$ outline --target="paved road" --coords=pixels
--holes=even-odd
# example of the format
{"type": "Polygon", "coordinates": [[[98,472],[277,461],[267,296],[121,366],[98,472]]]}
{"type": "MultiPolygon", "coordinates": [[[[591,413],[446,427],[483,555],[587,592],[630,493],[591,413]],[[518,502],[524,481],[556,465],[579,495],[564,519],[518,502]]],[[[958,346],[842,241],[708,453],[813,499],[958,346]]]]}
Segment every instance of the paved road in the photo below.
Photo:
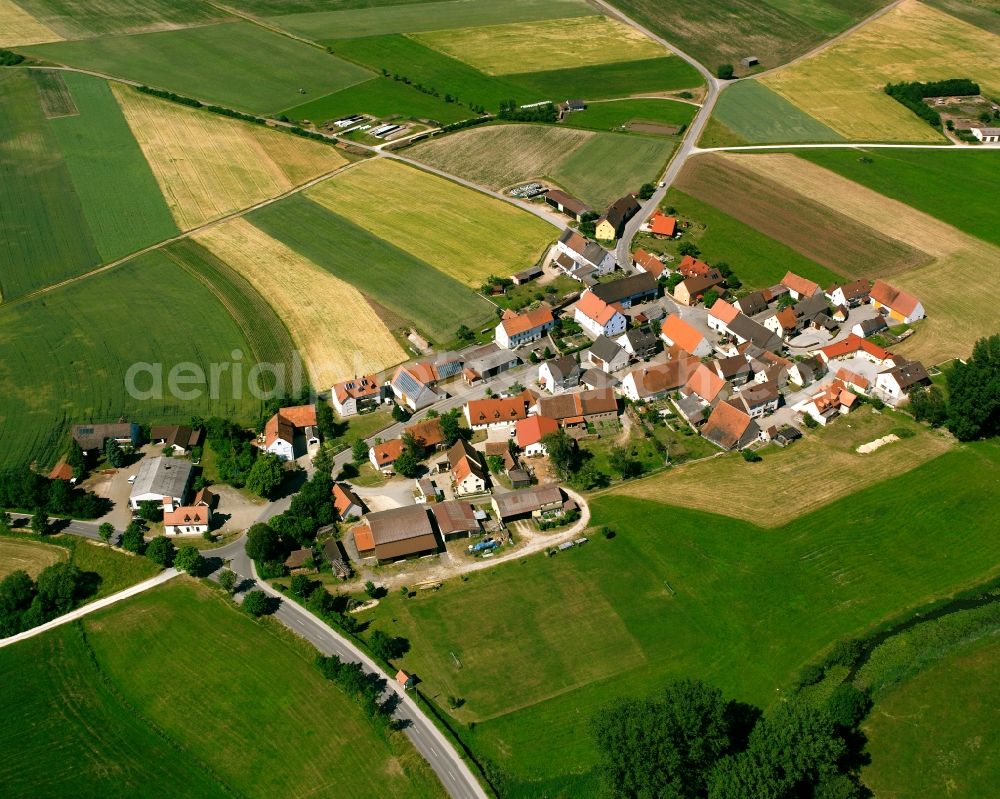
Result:
{"type": "MultiPolygon", "coordinates": [[[[67,523],[59,519],[50,519],[50,527],[55,529],[56,532],[71,534],[97,541],[101,541],[98,531],[99,524],[93,522],[89,522],[72,520],[67,523]]],[[[14,512],[10,512],[12,519],[16,520],[20,519],[30,521],[31,515],[14,512]]],[[[118,530],[119,533],[123,531],[118,530]]]]}

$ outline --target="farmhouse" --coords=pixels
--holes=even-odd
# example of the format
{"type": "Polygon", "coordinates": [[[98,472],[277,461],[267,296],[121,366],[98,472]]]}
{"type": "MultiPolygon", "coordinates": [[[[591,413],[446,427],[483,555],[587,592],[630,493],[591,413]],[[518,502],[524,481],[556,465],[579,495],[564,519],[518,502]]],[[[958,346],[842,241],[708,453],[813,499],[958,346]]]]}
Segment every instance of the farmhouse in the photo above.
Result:
{"type": "Polygon", "coordinates": [[[732,393],[732,387],[713,370],[704,364],[699,363],[692,373],[683,390],[685,396],[697,395],[707,405],[714,406],[730,397],[732,393]]]}
{"type": "Polygon", "coordinates": [[[632,328],[616,339],[617,343],[632,357],[639,360],[645,360],[653,356],[658,351],[659,339],[648,329],[632,328]]]}
{"type": "Polygon", "coordinates": [[[501,347],[511,349],[542,338],[553,326],[555,321],[551,308],[543,303],[539,308],[521,313],[516,313],[509,310],[505,311],[495,331],[495,343],[501,347]]]}
{"type": "Polygon", "coordinates": [[[95,451],[103,451],[107,440],[112,439],[122,446],[134,448],[139,445],[141,438],[139,425],[134,423],[114,423],[110,424],[82,424],[74,425],[72,429],[72,436],[85,454],[95,451]]]}
{"type": "Polygon", "coordinates": [[[440,418],[436,417],[426,419],[404,428],[404,435],[410,435],[416,444],[426,451],[431,451],[440,448],[444,443],[445,439],[440,422],[440,418]]]}
{"type": "Polygon", "coordinates": [[[516,426],[516,442],[526,456],[544,455],[548,453],[541,440],[546,436],[557,431],[559,427],[558,422],[554,419],[539,415],[534,415],[518,422],[516,426]]]}
{"type": "Polygon", "coordinates": [[[829,306],[824,295],[820,293],[796,302],[792,307],[800,329],[806,329],[811,328],[817,330],[834,330],[838,327],[831,318],[829,306]]]}
{"type": "Polygon", "coordinates": [[[738,354],[716,360],[709,365],[721,378],[729,382],[734,386],[738,386],[747,382],[753,375],[752,367],[744,356],[738,354]]]}
{"type": "Polygon", "coordinates": [[[510,349],[503,349],[495,343],[489,343],[466,353],[465,368],[463,373],[465,382],[470,385],[481,380],[488,380],[519,365],[521,361],[520,357],[510,349]]]}
{"type": "Polygon", "coordinates": [[[908,398],[910,392],[916,385],[929,385],[931,380],[923,364],[918,361],[906,361],[895,365],[890,369],[881,372],[876,376],[875,389],[877,393],[885,398],[892,404],[896,404],[908,398]]]}
{"type": "Polygon", "coordinates": [[[436,552],[439,546],[425,505],[410,505],[389,510],[368,514],[364,524],[354,528],[355,543],[362,558],[372,557],[381,562],[436,552]]]}
{"type": "Polygon", "coordinates": [[[567,229],[559,238],[555,246],[557,251],[567,256],[573,263],[573,267],[569,269],[563,261],[557,260],[557,266],[563,270],[569,276],[581,282],[586,278],[592,278],[612,272],[616,266],[615,255],[594,242],[575,231],[567,229]]]}
{"type": "Polygon", "coordinates": [[[811,416],[815,421],[824,426],[839,415],[848,413],[858,401],[858,397],[850,391],[843,381],[835,379],[810,396],[793,406],[793,410],[811,416]]]}
{"type": "Polygon", "coordinates": [[[690,255],[684,255],[678,265],[677,270],[680,274],[687,278],[710,277],[716,277],[721,278],[721,274],[715,269],[711,267],[706,263],[690,255]]]}
{"type": "Polygon", "coordinates": [[[720,332],[725,332],[729,323],[739,314],[739,310],[728,302],[720,298],[712,306],[708,311],[706,322],[710,329],[720,332]]]}
{"type": "Polygon", "coordinates": [[[393,465],[403,452],[403,445],[401,439],[396,438],[373,445],[369,450],[369,459],[375,468],[384,472],[388,472],[392,470],[393,465]]]}
{"type": "Polygon", "coordinates": [[[807,386],[825,375],[827,370],[823,361],[813,356],[796,361],[793,361],[788,373],[788,379],[803,387],[807,386]]]}
{"type": "Polygon", "coordinates": [[[852,357],[857,354],[880,366],[890,366],[894,365],[892,354],[881,347],[852,333],[843,340],[822,348],[816,352],[817,356],[827,364],[834,360],[841,358],[852,357]]]}
{"type": "Polygon", "coordinates": [[[357,496],[349,485],[341,483],[335,483],[331,491],[333,498],[334,507],[340,519],[345,520],[352,517],[357,518],[361,518],[364,514],[365,508],[362,502],[357,496]]]}
{"type": "Polygon", "coordinates": [[[421,363],[408,366],[399,366],[390,382],[390,387],[396,400],[415,412],[431,405],[440,399],[439,395],[432,389],[438,379],[437,372],[428,364],[421,363]]]}
{"type": "Polygon", "coordinates": [[[522,490],[510,492],[493,496],[492,505],[497,518],[504,522],[529,516],[537,516],[543,513],[562,509],[564,502],[564,495],[558,484],[550,483],[522,490]]]}
{"type": "Polygon", "coordinates": [[[589,357],[592,364],[606,372],[611,373],[626,366],[629,360],[629,354],[614,340],[602,335],[595,340],[589,351],[589,357]]]}
{"type": "Polygon", "coordinates": [[[129,503],[132,509],[138,509],[141,502],[148,501],[155,502],[167,512],[183,505],[190,484],[193,466],[190,461],[160,456],[144,459],[140,464],[130,492],[129,503]]]}
{"type": "Polygon", "coordinates": [[[331,397],[334,408],[342,418],[355,415],[378,404],[381,397],[381,388],[374,374],[372,374],[340,382],[334,385],[331,390],[331,397]]]}
{"type": "Polygon", "coordinates": [[[606,303],[588,289],[583,294],[577,303],[574,312],[574,319],[584,330],[587,334],[594,338],[602,335],[613,337],[620,335],[627,328],[628,320],[620,310],[613,306],[606,303]]]}
{"type": "Polygon", "coordinates": [[[445,541],[460,537],[470,537],[474,534],[482,532],[481,524],[471,503],[454,500],[436,503],[432,508],[432,513],[437,525],[438,531],[445,541]]]}
{"type": "Polygon", "coordinates": [[[538,379],[541,386],[551,393],[556,393],[579,385],[581,371],[580,366],[572,355],[568,355],[544,362],[539,366],[539,374],[538,379]]]}
{"type": "Polygon", "coordinates": [[[880,280],[876,280],[870,291],[871,304],[878,310],[884,309],[890,318],[900,322],[908,324],[924,318],[925,314],[923,306],[915,296],[904,291],[895,288],[880,280]]]}
{"type": "Polygon", "coordinates": [[[754,419],[760,418],[777,410],[781,399],[781,395],[777,385],[769,381],[761,383],[752,383],[743,387],[735,397],[742,405],[745,411],[754,419]]]}
{"type": "Polygon", "coordinates": [[[972,135],[981,142],[986,143],[995,143],[1000,142],[1000,128],[995,127],[973,126],[971,130],[972,135]]]}
{"type": "Polygon", "coordinates": [[[712,352],[712,348],[707,339],[701,332],[686,322],[677,314],[670,314],[661,325],[661,337],[668,346],[676,346],[692,355],[700,357],[707,356],[712,352]]]}
{"type": "Polygon", "coordinates": [[[750,317],[754,316],[767,310],[768,306],[768,301],[762,291],[755,291],[735,301],[734,306],[741,312],[750,317]]]}
{"type": "Polygon", "coordinates": [[[626,397],[634,401],[650,401],[662,398],[685,385],[696,367],[700,364],[697,358],[692,356],[682,357],[659,364],[638,366],[623,378],[620,390],[626,397]]]}
{"type": "Polygon", "coordinates": [[[788,270],[780,283],[786,287],[793,298],[799,300],[813,296],[820,292],[820,288],[818,284],[812,281],[802,277],[788,270]]]}
{"type": "Polygon", "coordinates": [[[689,277],[677,284],[673,292],[674,299],[683,304],[691,306],[697,304],[708,290],[722,286],[724,282],[721,276],[716,273],[716,276],[698,277],[689,277]]]}
{"type": "Polygon", "coordinates": [[[826,290],[826,297],[836,306],[845,306],[852,308],[867,302],[871,286],[867,280],[860,279],[844,285],[834,285],[826,290]]]}
{"type": "Polygon", "coordinates": [[[578,222],[582,221],[584,215],[591,212],[591,208],[581,201],[558,189],[551,189],[544,194],[543,198],[546,203],[555,208],[562,213],[573,218],[578,222]]]}
{"type": "Polygon", "coordinates": [[[621,234],[627,221],[640,211],[640,206],[634,194],[629,194],[620,198],[610,205],[595,225],[595,234],[598,239],[609,240],[618,238],[621,234]]]}
{"type": "Polygon", "coordinates": [[[519,286],[527,283],[540,277],[545,273],[540,263],[511,275],[511,279],[514,284],[519,286]]]}
{"type": "Polygon", "coordinates": [[[703,424],[705,420],[705,413],[706,407],[711,408],[705,405],[697,395],[692,394],[690,395],[672,399],[673,405],[684,419],[693,427],[697,427],[703,424]]]}
{"type": "Polygon", "coordinates": [[[877,316],[873,318],[860,321],[851,328],[851,333],[862,338],[866,338],[889,328],[883,316],[877,316]]]}
{"type": "Polygon", "coordinates": [[[316,406],[311,405],[283,407],[267,421],[264,430],[264,448],[266,452],[273,454],[286,461],[294,460],[295,456],[294,446],[296,435],[305,435],[307,447],[319,445],[319,434],[317,428],[316,406]]]}
{"type": "Polygon", "coordinates": [[[464,414],[467,422],[472,429],[481,429],[512,424],[528,416],[528,409],[534,398],[529,392],[523,392],[517,396],[508,398],[488,398],[469,401],[464,407],[464,414]]]}
{"type": "Polygon", "coordinates": [[[652,300],[656,298],[658,291],[657,280],[650,274],[644,272],[624,278],[593,286],[589,291],[608,304],[617,304],[626,309],[640,303],[652,300]]]}
{"type": "Polygon", "coordinates": [[[465,495],[483,493],[486,489],[486,472],[480,460],[479,454],[465,439],[459,439],[448,451],[448,459],[455,488],[456,495],[465,495]]]}
{"type": "Polygon", "coordinates": [[[741,313],[727,324],[727,330],[740,346],[748,341],[764,351],[776,351],[782,348],[782,342],[781,338],[760,324],[741,313]]]}
{"type": "Polygon", "coordinates": [[[648,225],[648,231],[658,238],[672,238],[676,235],[677,227],[676,217],[668,216],[656,209],[649,220],[648,225]]]}
{"type": "Polygon", "coordinates": [[[659,279],[667,269],[663,261],[645,250],[640,248],[633,253],[633,266],[637,271],[646,273],[652,275],[655,279],[659,279]]]}
{"type": "Polygon", "coordinates": [[[201,442],[203,430],[199,429],[193,429],[189,426],[171,425],[155,426],[151,428],[150,435],[151,441],[166,446],[170,446],[175,453],[186,454],[194,447],[198,446],[201,442]]]}
{"type": "Polygon", "coordinates": [[[840,368],[836,374],[836,378],[844,382],[847,387],[859,393],[867,394],[870,387],[870,381],[863,376],[846,368],[840,368]]]}
{"type": "Polygon", "coordinates": [[[169,536],[195,534],[204,534],[210,530],[212,514],[211,508],[206,506],[194,505],[177,507],[173,510],[164,512],[163,521],[165,534],[169,536]]]}
{"type": "Polygon", "coordinates": [[[714,409],[701,431],[703,436],[724,450],[740,449],[750,444],[759,437],[760,430],[756,422],[743,410],[728,402],[720,402],[714,409]]]}
{"type": "Polygon", "coordinates": [[[580,384],[587,389],[598,389],[613,388],[619,383],[615,378],[601,370],[596,368],[590,368],[581,375],[580,384]]]}
{"type": "Polygon", "coordinates": [[[594,422],[615,420],[618,414],[617,401],[613,390],[609,388],[582,391],[578,393],[567,393],[550,397],[543,397],[538,400],[537,407],[538,414],[556,420],[564,427],[580,426],[594,422]]]}
{"type": "Polygon", "coordinates": [[[786,341],[796,335],[799,330],[799,320],[792,307],[785,307],[764,320],[763,325],[766,329],[777,335],[786,341]]]}

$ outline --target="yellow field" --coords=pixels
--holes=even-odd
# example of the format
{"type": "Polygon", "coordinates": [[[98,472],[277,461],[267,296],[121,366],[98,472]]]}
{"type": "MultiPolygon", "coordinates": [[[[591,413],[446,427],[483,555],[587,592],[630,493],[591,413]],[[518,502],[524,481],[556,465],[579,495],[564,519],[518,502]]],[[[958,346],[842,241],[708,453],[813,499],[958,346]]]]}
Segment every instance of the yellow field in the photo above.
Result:
{"type": "Polygon", "coordinates": [[[661,57],[668,54],[664,48],[631,27],[603,16],[592,16],[437,31],[415,34],[411,36],[432,48],[464,62],[488,74],[496,75],[579,67],[615,62],[661,57]]]}
{"type": "Polygon", "coordinates": [[[929,215],[871,190],[830,171],[789,154],[740,155],[726,154],[726,158],[735,160],[743,167],[757,172],[885,235],[899,240],[931,255],[936,260],[894,275],[889,279],[891,283],[916,295],[924,306],[927,316],[912,337],[893,349],[929,365],[955,357],[967,357],[977,339],[996,332],[996,291],[982,285],[984,265],[1000,263],[1000,248],[964,233],[929,215]]]}
{"type": "Polygon", "coordinates": [[[773,447],[765,450],[762,464],[747,464],[737,453],[683,466],[614,489],[615,493],[694,508],[744,519],[762,526],[777,527],[803,514],[870,485],[897,475],[941,454],[953,446],[954,441],[947,433],[928,430],[904,418],[874,413],[867,405],[823,429],[808,433],[803,439],[784,449],[773,447]],[[901,439],[863,456],[855,452],[856,447],[881,437],[898,427],[908,427],[916,432],[916,436],[901,439]]]}
{"type": "Polygon", "coordinates": [[[307,195],[320,204],[470,286],[478,286],[491,274],[506,276],[535,263],[544,248],[558,236],[558,229],[538,218],[501,201],[399,162],[378,158],[358,165],[307,190],[307,195]]]}
{"type": "Polygon", "coordinates": [[[11,0],[0,0],[0,47],[6,48],[10,47],[60,41],[63,38],[38,21],[11,0]]]}
{"type": "Polygon", "coordinates": [[[194,238],[249,281],[274,309],[287,326],[309,371],[314,386],[323,389],[342,379],[381,370],[406,359],[405,353],[359,291],[269,236],[241,217],[196,233],[194,238]]]}
{"type": "Polygon", "coordinates": [[[5,539],[0,539],[0,580],[15,571],[24,570],[34,579],[45,568],[66,559],[68,552],[61,547],[29,541],[5,539]]]}
{"type": "Polygon", "coordinates": [[[186,230],[281,194],[313,177],[335,170],[348,161],[333,147],[165,101],[115,84],[111,85],[133,133],[149,163],[178,226],[186,230]]]}
{"type": "Polygon", "coordinates": [[[940,80],[950,78],[970,78],[980,83],[985,94],[996,96],[1000,91],[1000,39],[988,32],[914,0],[905,0],[902,4],[850,36],[818,54],[762,79],[765,84],[848,139],[872,141],[941,141],[941,135],[902,105],[884,94],[883,87],[887,82],[940,80]]]}

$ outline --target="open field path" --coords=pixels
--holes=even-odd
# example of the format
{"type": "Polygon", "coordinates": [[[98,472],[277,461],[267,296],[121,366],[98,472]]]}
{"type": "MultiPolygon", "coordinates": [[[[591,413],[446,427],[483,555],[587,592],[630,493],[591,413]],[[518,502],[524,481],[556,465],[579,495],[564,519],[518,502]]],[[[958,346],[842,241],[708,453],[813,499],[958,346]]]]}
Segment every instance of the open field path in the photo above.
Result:
{"type": "Polygon", "coordinates": [[[7,638],[0,639],[0,648],[8,646],[44,633],[54,628],[77,620],[92,613],[144,592],[168,581],[182,573],[174,568],[170,568],[163,571],[156,576],[111,595],[95,601],[54,619],[46,623],[7,638]]]}
{"type": "Polygon", "coordinates": [[[968,144],[927,144],[844,142],[840,143],[802,143],[725,146],[707,148],[693,147],[691,154],[718,152],[728,152],[770,150],[807,149],[919,149],[946,150],[961,149],[971,151],[1000,149],[1000,143],[984,143],[976,145],[968,144]]]}

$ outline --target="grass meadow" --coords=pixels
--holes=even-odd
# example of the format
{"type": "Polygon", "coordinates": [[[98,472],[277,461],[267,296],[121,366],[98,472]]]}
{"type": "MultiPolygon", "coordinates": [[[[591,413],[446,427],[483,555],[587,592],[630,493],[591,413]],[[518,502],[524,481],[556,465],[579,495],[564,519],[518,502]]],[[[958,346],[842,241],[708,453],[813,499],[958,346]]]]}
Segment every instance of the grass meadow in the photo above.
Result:
{"type": "Polygon", "coordinates": [[[531,214],[494,198],[397,161],[378,159],[360,164],[307,190],[306,195],[312,200],[470,287],[477,287],[490,275],[508,275],[535,263],[545,247],[557,237],[556,227],[531,214]]]}
{"type": "Polygon", "coordinates": [[[462,323],[475,330],[495,317],[495,308],[465,285],[405,251],[373,235],[361,227],[299,194],[249,214],[254,225],[338,278],[351,284],[384,311],[379,314],[391,329],[410,323],[426,337],[439,344],[449,342],[462,323]]]}
{"type": "Polygon", "coordinates": [[[343,61],[312,47],[245,21],[118,37],[61,42],[20,49],[34,57],[61,64],[99,71],[184,95],[254,113],[273,113],[312,97],[319,97],[373,77],[366,69],[343,61]]]}
{"type": "Polygon", "coordinates": [[[317,125],[357,113],[365,113],[378,117],[386,117],[398,114],[407,117],[433,120],[441,124],[449,124],[475,115],[466,106],[454,103],[447,103],[442,99],[426,94],[402,82],[381,76],[285,110],[283,114],[294,120],[308,120],[317,125]]]}
{"type": "MultiPolygon", "coordinates": [[[[1000,542],[991,530],[997,503],[1000,446],[966,445],[772,529],[693,510],[608,494],[593,500],[594,524],[611,526],[618,534],[611,541],[595,534],[583,547],[550,558],[534,557],[485,571],[406,601],[392,593],[373,614],[375,627],[407,637],[413,647],[399,665],[422,676],[424,691],[442,703],[449,694],[466,700],[453,714],[459,722],[477,722],[464,736],[478,753],[499,762],[520,783],[510,795],[570,795],[590,795],[596,753],[588,731],[589,716],[605,701],[620,694],[648,694],[670,678],[698,677],[718,685],[727,695],[768,707],[790,688],[799,669],[842,638],[860,634],[881,621],[957,588],[979,583],[997,572],[1000,542]]],[[[733,501],[725,493],[717,498],[720,508],[733,501]]]]}
{"type": "Polygon", "coordinates": [[[400,733],[384,738],[375,732],[358,707],[313,667],[314,650],[273,623],[253,621],[218,592],[182,578],[95,615],[0,652],[0,672],[11,687],[0,702],[5,712],[0,734],[7,753],[0,772],[8,796],[199,796],[229,794],[258,797],[296,795],[307,785],[312,795],[420,799],[443,795],[435,777],[400,733]]]}
{"type": "Polygon", "coordinates": [[[180,28],[235,20],[233,16],[211,5],[195,0],[107,0],[17,0],[18,4],[40,22],[59,34],[64,39],[81,39],[100,36],[128,34],[180,28]]]}
{"type": "MultiPolygon", "coordinates": [[[[837,142],[845,140],[841,135],[799,109],[787,100],[769,89],[760,81],[744,80],[727,87],[721,94],[713,112],[713,118],[735,133],[738,140],[734,139],[732,143],[837,142]]],[[[720,146],[714,141],[711,146],[720,146]]]]}
{"type": "Polygon", "coordinates": [[[630,123],[650,123],[658,125],[682,127],[689,124],[697,111],[697,106],[683,102],[660,99],[632,99],[589,103],[586,110],[569,114],[564,118],[563,125],[599,131],[627,131],[630,123]]]}

